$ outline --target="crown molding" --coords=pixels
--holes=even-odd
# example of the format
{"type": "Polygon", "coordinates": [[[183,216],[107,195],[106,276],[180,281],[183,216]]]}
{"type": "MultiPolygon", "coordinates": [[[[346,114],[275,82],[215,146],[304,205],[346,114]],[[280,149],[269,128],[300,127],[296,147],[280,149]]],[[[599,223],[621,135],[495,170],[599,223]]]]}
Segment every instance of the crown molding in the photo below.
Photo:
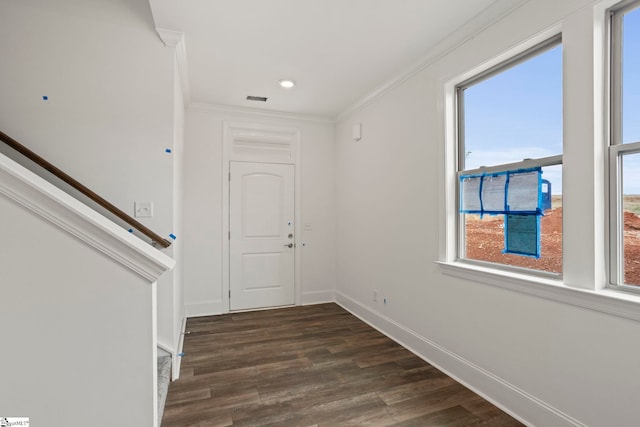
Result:
{"type": "Polygon", "coordinates": [[[337,115],[334,121],[338,123],[346,119],[354,113],[368,105],[389,91],[403,83],[460,47],[497,22],[512,14],[530,0],[520,0],[513,4],[505,0],[497,0],[489,7],[475,15],[459,28],[455,30],[440,42],[424,56],[406,70],[381,85],[337,115]],[[501,11],[490,19],[482,19],[487,15],[491,16],[495,9],[501,11]]]}
{"type": "Polygon", "coordinates": [[[189,80],[185,40],[184,33],[177,31],[161,28],[155,28],[164,45],[175,49],[177,67],[183,94],[185,108],[190,104],[190,85],[189,80]]]}
{"type": "Polygon", "coordinates": [[[156,31],[163,42],[167,47],[177,47],[184,39],[184,33],[177,31],[161,28],[156,27],[156,31]]]}
{"type": "Polygon", "coordinates": [[[218,104],[203,103],[197,102],[191,102],[187,109],[188,112],[226,113],[231,114],[246,114],[268,118],[301,121],[317,123],[334,124],[335,120],[330,117],[319,116],[285,112],[233,106],[218,104]]]}

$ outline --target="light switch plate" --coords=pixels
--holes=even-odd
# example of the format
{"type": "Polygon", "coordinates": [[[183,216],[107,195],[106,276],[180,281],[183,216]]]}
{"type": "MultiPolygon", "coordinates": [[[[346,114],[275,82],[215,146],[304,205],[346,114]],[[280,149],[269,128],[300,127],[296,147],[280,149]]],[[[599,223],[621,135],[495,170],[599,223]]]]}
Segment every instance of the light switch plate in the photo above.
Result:
{"type": "Polygon", "coordinates": [[[134,216],[137,218],[153,218],[153,202],[147,201],[140,201],[134,203],[134,216]]]}

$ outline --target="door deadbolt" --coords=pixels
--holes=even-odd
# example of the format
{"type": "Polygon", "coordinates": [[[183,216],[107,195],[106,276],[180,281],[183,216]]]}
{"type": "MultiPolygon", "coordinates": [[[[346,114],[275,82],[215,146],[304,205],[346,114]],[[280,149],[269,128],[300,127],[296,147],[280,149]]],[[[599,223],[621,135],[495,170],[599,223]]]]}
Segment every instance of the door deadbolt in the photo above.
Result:
{"type": "Polygon", "coordinates": [[[293,234],[291,233],[289,233],[288,236],[289,239],[292,239],[293,238],[293,234]]]}

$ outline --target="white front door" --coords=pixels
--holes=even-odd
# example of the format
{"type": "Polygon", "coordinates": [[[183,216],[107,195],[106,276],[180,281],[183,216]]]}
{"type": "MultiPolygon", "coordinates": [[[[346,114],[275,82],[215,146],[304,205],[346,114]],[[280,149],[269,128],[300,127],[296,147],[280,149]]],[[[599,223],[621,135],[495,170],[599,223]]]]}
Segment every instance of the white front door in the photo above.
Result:
{"type": "Polygon", "coordinates": [[[289,305],[294,305],[294,166],[285,164],[230,162],[230,296],[230,310],[239,310],[289,305]]]}

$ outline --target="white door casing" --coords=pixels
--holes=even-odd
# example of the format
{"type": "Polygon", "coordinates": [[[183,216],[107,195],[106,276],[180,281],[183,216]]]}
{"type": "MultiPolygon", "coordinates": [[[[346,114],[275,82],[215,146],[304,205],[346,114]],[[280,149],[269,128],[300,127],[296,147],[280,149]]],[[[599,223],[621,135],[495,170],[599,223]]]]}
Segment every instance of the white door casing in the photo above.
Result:
{"type": "Polygon", "coordinates": [[[230,162],[229,212],[230,296],[229,310],[240,310],[291,305],[295,302],[294,284],[295,280],[295,209],[294,166],[289,164],[241,162],[230,162]]]}
{"type": "MultiPolygon", "coordinates": [[[[294,166],[295,176],[295,218],[296,224],[301,224],[301,190],[302,186],[300,150],[301,140],[301,130],[297,128],[270,123],[251,121],[232,121],[224,120],[223,124],[222,171],[222,201],[222,237],[221,242],[222,267],[221,272],[222,286],[220,300],[207,302],[211,312],[225,313],[230,311],[230,246],[227,236],[230,232],[230,217],[229,213],[230,203],[230,183],[228,179],[231,162],[246,162],[288,164],[294,166]]],[[[295,269],[295,282],[294,286],[295,304],[301,304],[301,290],[302,286],[301,263],[302,257],[301,246],[298,235],[294,235],[295,269]]]]}

